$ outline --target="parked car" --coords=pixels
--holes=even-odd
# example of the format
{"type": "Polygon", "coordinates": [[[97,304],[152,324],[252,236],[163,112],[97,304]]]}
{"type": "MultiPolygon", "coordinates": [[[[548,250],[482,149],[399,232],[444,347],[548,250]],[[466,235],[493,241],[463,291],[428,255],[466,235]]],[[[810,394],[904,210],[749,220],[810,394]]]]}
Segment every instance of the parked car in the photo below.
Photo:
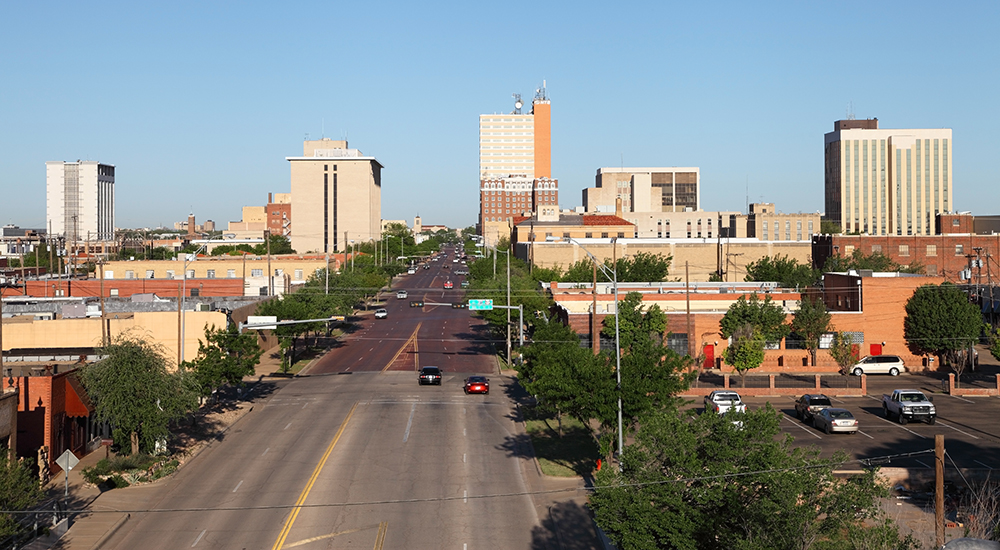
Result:
{"type": "Polygon", "coordinates": [[[377,309],[374,315],[376,319],[383,319],[387,318],[387,310],[383,308],[379,308],[381,309],[377,309]]]}
{"type": "Polygon", "coordinates": [[[463,288],[467,288],[470,286],[468,281],[463,281],[460,283],[460,287],[463,288]]]}
{"type": "Polygon", "coordinates": [[[858,422],[851,412],[845,409],[839,408],[826,408],[817,412],[813,417],[812,422],[814,427],[822,430],[827,434],[843,432],[846,433],[857,433],[859,428],[858,422]]]}
{"type": "Polygon", "coordinates": [[[714,390],[704,400],[706,412],[710,411],[723,414],[731,410],[737,412],[746,412],[746,406],[737,392],[729,390],[714,390]]]}
{"type": "Polygon", "coordinates": [[[444,284],[443,288],[446,289],[453,289],[453,282],[449,281],[445,281],[444,284]]]}
{"type": "Polygon", "coordinates": [[[867,356],[852,367],[850,371],[853,375],[858,376],[865,374],[888,374],[892,376],[896,376],[901,372],[905,372],[905,367],[901,358],[895,355],[876,355],[874,356],[867,356]]]}
{"type": "Polygon", "coordinates": [[[814,415],[824,409],[834,407],[828,397],[822,394],[806,394],[795,401],[796,416],[801,420],[806,421],[810,421],[814,415]]]}
{"type": "Polygon", "coordinates": [[[890,420],[894,415],[900,424],[904,425],[913,420],[923,420],[932,425],[936,422],[936,407],[932,404],[932,399],[924,395],[921,391],[913,389],[898,389],[889,394],[882,394],[882,405],[885,417],[890,420]]]}
{"type": "Polygon", "coordinates": [[[397,293],[397,299],[407,299],[409,293],[405,290],[399,290],[397,293]]]}
{"type": "Polygon", "coordinates": [[[470,376],[465,381],[465,394],[476,393],[489,394],[489,380],[484,376],[470,376]]]}
{"type": "Polygon", "coordinates": [[[440,368],[435,366],[425,366],[420,369],[418,379],[420,385],[431,384],[441,385],[442,379],[442,374],[440,368]]]}
{"type": "Polygon", "coordinates": [[[409,268],[407,272],[410,275],[412,275],[416,273],[416,269],[414,268],[409,268]]]}

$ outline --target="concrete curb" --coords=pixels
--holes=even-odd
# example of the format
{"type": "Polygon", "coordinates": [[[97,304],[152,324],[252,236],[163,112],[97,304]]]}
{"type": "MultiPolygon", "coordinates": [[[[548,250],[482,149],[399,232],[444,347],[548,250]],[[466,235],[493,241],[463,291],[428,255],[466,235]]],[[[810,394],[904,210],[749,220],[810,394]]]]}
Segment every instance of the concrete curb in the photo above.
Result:
{"type": "Polygon", "coordinates": [[[92,550],[99,550],[111,537],[115,535],[128,519],[130,519],[130,514],[126,513],[92,546],[92,550]]]}

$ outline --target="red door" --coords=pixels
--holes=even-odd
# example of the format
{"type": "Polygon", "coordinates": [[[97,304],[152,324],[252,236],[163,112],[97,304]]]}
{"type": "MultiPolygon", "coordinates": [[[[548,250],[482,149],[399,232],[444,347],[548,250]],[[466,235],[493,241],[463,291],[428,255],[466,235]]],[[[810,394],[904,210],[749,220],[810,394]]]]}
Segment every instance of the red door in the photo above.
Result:
{"type": "Polygon", "coordinates": [[[875,356],[882,355],[882,347],[881,343],[874,343],[870,345],[870,355],[875,356]]]}
{"type": "Polygon", "coordinates": [[[703,349],[704,355],[705,357],[703,365],[703,369],[709,369],[714,368],[714,345],[710,344],[706,344],[703,349]]]}

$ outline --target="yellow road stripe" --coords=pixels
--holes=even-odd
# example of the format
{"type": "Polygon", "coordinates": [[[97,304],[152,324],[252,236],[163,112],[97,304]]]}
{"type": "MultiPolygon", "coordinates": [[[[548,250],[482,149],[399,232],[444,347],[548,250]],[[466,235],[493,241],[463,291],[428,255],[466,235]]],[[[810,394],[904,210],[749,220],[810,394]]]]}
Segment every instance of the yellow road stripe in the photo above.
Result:
{"type": "Polygon", "coordinates": [[[377,534],[375,543],[374,550],[381,550],[383,546],[387,530],[387,522],[384,521],[379,524],[379,530],[377,534]]]}
{"type": "Polygon", "coordinates": [[[418,331],[422,323],[421,321],[416,327],[414,331],[408,339],[406,340],[393,357],[382,370],[382,373],[389,369],[402,352],[404,351],[409,344],[411,340],[414,341],[415,346],[415,339],[418,331]]]}
{"type": "Polygon", "coordinates": [[[418,323],[417,328],[414,332],[413,336],[414,352],[414,367],[415,371],[419,371],[419,352],[417,334],[421,323],[418,323]]]}
{"type": "Polygon", "coordinates": [[[281,531],[278,538],[273,546],[273,550],[277,550],[281,549],[301,508],[334,448],[345,430],[348,423],[359,404],[355,403],[344,420],[315,469],[299,498],[289,517],[281,531]]]}

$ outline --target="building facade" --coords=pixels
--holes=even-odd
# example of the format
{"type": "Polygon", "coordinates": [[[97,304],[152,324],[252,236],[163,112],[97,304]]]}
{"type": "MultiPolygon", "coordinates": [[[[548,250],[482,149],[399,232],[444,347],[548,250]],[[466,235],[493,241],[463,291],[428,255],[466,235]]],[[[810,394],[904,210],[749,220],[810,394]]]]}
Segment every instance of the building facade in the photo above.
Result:
{"type": "Polygon", "coordinates": [[[597,169],[595,181],[596,187],[583,189],[583,204],[586,212],[613,212],[616,208],[616,200],[621,199],[623,212],[679,212],[700,210],[700,169],[696,167],[652,167],[646,168],[634,167],[612,168],[606,167],[597,169]]]}
{"type": "Polygon", "coordinates": [[[274,235],[281,235],[290,238],[292,229],[291,210],[291,193],[268,193],[268,203],[266,207],[267,227],[270,233],[274,235]]]}
{"type": "Polygon", "coordinates": [[[51,161],[46,163],[46,224],[50,235],[64,237],[68,242],[75,243],[89,241],[110,241],[114,239],[115,175],[115,166],[92,161],[51,161]]]}
{"type": "Polygon", "coordinates": [[[383,166],[374,156],[364,156],[358,149],[349,149],[347,140],[331,140],[325,138],[321,140],[304,141],[302,157],[286,157],[290,164],[291,174],[291,210],[295,212],[295,230],[291,235],[292,248],[301,253],[328,253],[347,250],[351,242],[365,242],[379,239],[381,235],[381,173],[383,166]]]}
{"type": "Polygon", "coordinates": [[[863,120],[839,120],[834,123],[834,131],[825,135],[825,218],[840,224],[843,233],[859,233],[873,235],[929,235],[935,232],[935,215],[953,210],[952,153],[952,129],[878,129],[878,119],[863,120]]]}
{"type": "Polygon", "coordinates": [[[481,234],[485,235],[487,224],[507,223],[514,217],[532,213],[541,205],[558,205],[558,181],[551,175],[551,105],[544,86],[537,90],[529,114],[523,114],[520,96],[515,94],[515,109],[512,113],[479,115],[480,164],[479,168],[480,206],[479,225],[481,234]]]}
{"type": "Polygon", "coordinates": [[[820,232],[821,217],[819,213],[787,213],[776,212],[774,203],[750,203],[748,215],[738,214],[730,216],[730,236],[741,238],[755,238],[765,241],[802,241],[811,242],[814,235],[820,232]]]}

